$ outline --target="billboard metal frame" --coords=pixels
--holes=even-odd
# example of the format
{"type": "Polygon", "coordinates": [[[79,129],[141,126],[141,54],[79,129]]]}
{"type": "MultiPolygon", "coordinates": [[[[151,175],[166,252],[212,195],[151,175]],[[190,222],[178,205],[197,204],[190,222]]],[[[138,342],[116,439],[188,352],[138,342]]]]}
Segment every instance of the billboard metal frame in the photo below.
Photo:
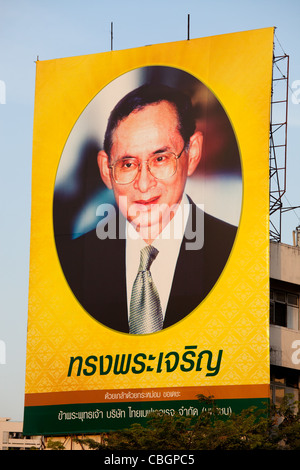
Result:
{"type": "Polygon", "coordinates": [[[281,236],[282,214],[284,211],[282,199],[286,191],[287,144],[288,99],[289,69],[289,56],[285,54],[278,56],[273,55],[273,73],[272,82],[270,120],[270,145],[269,150],[270,172],[270,241],[281,242],[281,236]]]}

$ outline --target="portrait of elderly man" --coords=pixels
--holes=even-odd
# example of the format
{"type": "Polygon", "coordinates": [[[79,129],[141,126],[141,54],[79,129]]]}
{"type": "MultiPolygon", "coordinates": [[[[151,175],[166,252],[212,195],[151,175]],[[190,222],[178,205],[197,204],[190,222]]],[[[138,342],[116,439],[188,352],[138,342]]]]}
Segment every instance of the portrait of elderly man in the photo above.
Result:
{"type": "Polygon", "coordinates": [[[196,130],[195,120],[190,98],[180,91],[163,85],[146,84],[139,87],[122,98],[110,114],[105,135],[103,149],[98,152],[97,160],[100,176],[108,189],[112,190],[118,209],[114,215],[114,220],[108,220],[109,229],[103,225],[64,245],[64,259],[73,260],[72,267],[67,268],[62,261],[65,276],[74,294],[85,310],[102,324],[117,331],[132,334],[146,334],[155,333],[177,323],[193,311],[209,293],[219,278],[228,260],[236,235],[236,227],[207,214],[195,204],[185,192],[187,178],[193,175],[201,159],[203,140],[203,134],[196,130]]]}

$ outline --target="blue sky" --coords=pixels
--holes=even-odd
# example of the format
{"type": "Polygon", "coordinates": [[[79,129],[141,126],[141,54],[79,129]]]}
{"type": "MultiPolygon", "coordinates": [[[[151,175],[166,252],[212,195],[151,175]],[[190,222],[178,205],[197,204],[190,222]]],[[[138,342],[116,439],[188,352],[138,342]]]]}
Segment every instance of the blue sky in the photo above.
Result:
{"type": "MultiPolygon", "coordinates": [[[[211,0],[207,2],[196,0],[154,0],[146,2],[142,0],[0,0],[0,83],[5,85],[5,99],[0,94],[0,218],[1,222],[0,243],[0,345],[5,346],[5,363],[0,365],[0,417],[9,417],[13,420],[22,420],[24,395],[29,262],[32,137],[33,123],[35,76],[35,59],[44,60],[110,51],[110,26],[113,21],[114,39],[112,47],[116,50],[187,39],[187,15],[190,14],[190,38],[195,38],[267,27],[276,26],[276,52],[281,54],[283,49],[290,57],[290,91],[295,85],[294,100],[291,92],[289,99],[287,192],[284,199],[284,205],[300,206],[299,176],[300,172],[299,142],[300,138],[300,106],[297,102],[297,87],[296,81],[300,79],[299,21],[300,15],[300,2],[296,0],[225,0],[211,0]]],[[[282,242],[292,244],[292,231],[300,222],[300,210],[288,212],[283,218],[282,242]]]]}

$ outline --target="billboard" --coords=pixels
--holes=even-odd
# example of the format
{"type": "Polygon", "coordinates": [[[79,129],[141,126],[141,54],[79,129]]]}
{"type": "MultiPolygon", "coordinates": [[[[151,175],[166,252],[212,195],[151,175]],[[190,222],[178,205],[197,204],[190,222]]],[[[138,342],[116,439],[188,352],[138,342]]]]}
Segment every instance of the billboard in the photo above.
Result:
{"type": "Polygon", "coordinates": [[[214,396],[225,415],[269,399],[269,156],[268,152],[273,40],[273,27],[257,30],[84,56],[37,62],[33,148],[31,246],[24,427],[24,434],[59,434],[100,432],[123,428],[134,422],[142,422],[154,409],[169,414],[198,415],[202,411],[196,395],[214,396]]]}

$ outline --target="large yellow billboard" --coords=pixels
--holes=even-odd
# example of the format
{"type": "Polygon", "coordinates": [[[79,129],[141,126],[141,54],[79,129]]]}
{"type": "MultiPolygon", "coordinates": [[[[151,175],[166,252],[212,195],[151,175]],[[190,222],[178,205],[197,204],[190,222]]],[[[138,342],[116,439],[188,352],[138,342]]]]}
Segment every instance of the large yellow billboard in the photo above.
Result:
{"type": "Polygon", "coordinates": [[[269,398],[269,336],[268,332],[269,278],[269,156],[268,152],[273,40],[273,28],[257,30],[84,56],[37,62],[33,147],[30,276],[24,427],[24,434],[58,434],[109,431],[140,422],[154,409],[170,414],[197,415],[202,411],[196,395],[214,396],[226,416],[251,404],[259,404],[269,398]]]}

